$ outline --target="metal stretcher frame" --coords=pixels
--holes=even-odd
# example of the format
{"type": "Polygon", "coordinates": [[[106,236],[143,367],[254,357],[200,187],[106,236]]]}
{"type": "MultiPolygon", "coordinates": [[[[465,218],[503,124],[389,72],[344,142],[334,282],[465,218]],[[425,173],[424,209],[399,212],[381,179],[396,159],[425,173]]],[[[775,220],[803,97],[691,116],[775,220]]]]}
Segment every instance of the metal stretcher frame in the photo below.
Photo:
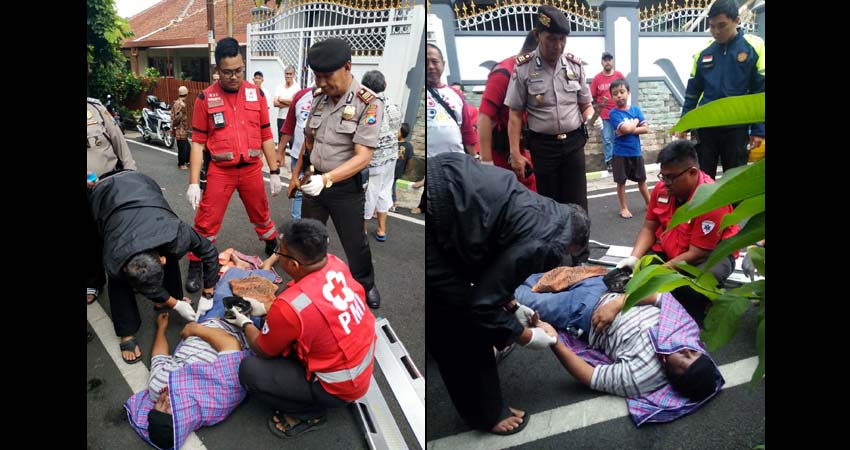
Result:
{"type": "MultiPolygon", "coordinates": [[[[606,254],[598,259],[589,259],[588,262],[601,265],[610,266],[616,266],[617,263],[631,254],[632,247],[611,245],[592,240],[590,240],[590,244],[607,249],[606,254]]],[[[724,286],[728,288],[734,288],[751,281],[747,275],[742,271],[742,263],[747,250],[742,250],[738,258],[735,259],[735,268],[733,272],[726,281],[724,286]]],[[[759,280],[764,279],[764,277],[757,275],[754,280],[759,280]]]]}

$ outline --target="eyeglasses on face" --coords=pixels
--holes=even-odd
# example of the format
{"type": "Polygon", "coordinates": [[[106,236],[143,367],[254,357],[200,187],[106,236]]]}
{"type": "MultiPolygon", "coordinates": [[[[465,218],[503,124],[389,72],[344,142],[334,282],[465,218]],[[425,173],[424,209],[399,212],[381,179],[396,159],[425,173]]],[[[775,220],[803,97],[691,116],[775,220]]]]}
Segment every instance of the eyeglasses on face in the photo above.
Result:
{"type": "Polygon", "coordinates": [[[688,168],[675,175],[667,175],[660,173],[657,176],[660,181],[668,183],[671,183],[677,178],[691,169],[696,167],[692,166],[688,168]]]}
{"type": "Polygon", "coordinates": [[[227,70],[221,69],[219,70],[222,76],[229,78],[232,78],[240,76],[243,74],[245,68],[244,66],[233,70],[227,70]]]}

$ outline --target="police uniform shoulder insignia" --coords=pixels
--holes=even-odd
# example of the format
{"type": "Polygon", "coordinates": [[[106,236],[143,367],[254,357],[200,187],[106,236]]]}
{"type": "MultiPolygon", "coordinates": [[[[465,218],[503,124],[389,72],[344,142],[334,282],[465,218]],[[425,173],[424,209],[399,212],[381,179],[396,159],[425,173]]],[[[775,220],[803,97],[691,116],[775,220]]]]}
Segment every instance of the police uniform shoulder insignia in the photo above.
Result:
{"type": "Polygon", "coordinates": [[[369,103],[377,97],[370,89],[364,87],[360,87],[362,88],[357,92],[357,97],[361,99],[365,103],[369,103]]]}
{"type": "Polygon", "coordinates": [[[570,53],[567,53],[566,56],[567,59],[576,64],[582,64],[582,63],[581,59],[570,53]]]}
{"type": "Polygon", "coordinates": [[[373,103],[369,105],[365,111],[365,117],[367,125],[372,125],[376,123],[376,118],[378,107],[378,105],[373,103]]]}
{"type": "Polygon", "coordinates": [[[530,61],[531,61],[533,54],[533,52],[529,52],[524,54],[516,56],[515,61],[517,66],[525,64],[530,61]]]}

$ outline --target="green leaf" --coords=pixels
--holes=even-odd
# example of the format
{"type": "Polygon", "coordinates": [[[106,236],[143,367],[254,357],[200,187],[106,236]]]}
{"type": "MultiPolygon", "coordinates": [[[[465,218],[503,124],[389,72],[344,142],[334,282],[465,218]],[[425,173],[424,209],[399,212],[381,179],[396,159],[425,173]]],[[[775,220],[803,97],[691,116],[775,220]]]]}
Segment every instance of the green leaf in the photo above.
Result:
{"type": "Polygon", "coordinates": [[[731,225],[739,223],[745,219],[749,218],[756,214],[765,210],[765,200],[764,193],[747,199],[743,201],[734,209],[732,213],[726,215],[723,219],[720,226],[721,230],[731,225]]]}
{"type": "Polygon", "coordinates": [[[756,342],[759,359],[759,363],[751,378],[750,387],[751,391],[755,389],[764,377],[765,371],[765,330],[764,303],[762,303],[762,307],[759,316],[756,337],[756,342]]]}
{"type": "Polygon", "coordinates": [[[765,444],[761,444],[754,447],[753,446],[753,450],[765,450],[765,444]]]}
{"type": "Polygon", "coordinates": [[[689,201],[677,209],[668,225],[667,230],[707,212],[759,195],[763,195],[765,188],[765,158],[751,165],[737,167],[728,171],[715,183],[704,183],[698,187],[689,201]]]}
{"type": "MultiPolygon", "coordinates": [[[[661,292],[668,292],[678,287],[690,284],[689,279],[678,273],[673,272],[651,277],[647,282],[630,292],[627,284],[626,301],[622,310],[624,312],[641,300],[654,293],[661,292]]],[[[654,266],[658,268],[663,266],[654,266]]]]}
{"type": "Polygon", "coordinates": [[[711,254],[702,267],[708,268],[712,267],[723,258],[731,254],[739,249],[743,248],[764,238],[765,232],[765,213],[763,212],[751,218],[744,227],[735,235],[721,241],[711,254]]]}
{"type": "Polygon", "coordinates": [[[731,125],[747,124],[765,122],[765,93],[728,97],[709,102],[690,111],[681,118],[671,130],[675,132],[685,131],[690,129],[731,125]]]}
{"type": "Polygon", "coordinates": [[[729,292],[730,294],[743,296],[748,297],[756,296],[763,300],[765,292],[765,284],[766,280],[758,280],[756,281],[747,283],[737,288],[731,289],[729,292]]]}
{"type": "Polygon", "coordinates": [[[726,344],[736,334],[740,318],[747,310],[750,306],[750,302],[747,298],[729,293],[725,294],[715,299],[705,319],[705,328],[701,333],[701,339],[705,342],[706,346],[709,351],[714,351],[726,344]]]}
{"type": "Polygon", "coordinates": [[[748,250],[747,253],[750,257],[759,274],[766,277],[765,266],[765,249],[763,248],[755,247],[748,250]]]}

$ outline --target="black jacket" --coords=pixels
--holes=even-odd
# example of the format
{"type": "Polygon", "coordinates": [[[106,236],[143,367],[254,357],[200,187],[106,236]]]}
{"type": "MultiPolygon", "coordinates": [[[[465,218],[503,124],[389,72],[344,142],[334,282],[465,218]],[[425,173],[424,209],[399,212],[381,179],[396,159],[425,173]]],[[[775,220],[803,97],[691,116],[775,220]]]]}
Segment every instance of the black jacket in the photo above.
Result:
{"type": "Polygon", "coordinates": [[[463,304],[445,306],[450,309],[465,310],[471,313],[479,325],[487,329],[496,345],[516,338],[523,329],[512,313],[505,312],[502,306],[513,298],[514,291],[529,275],[549,270],[560,265],[570,240],[571,216],[568,207],[531,191],[517,181],[513,172],[492,166],[484,166],[463,153],[447,153],[427,158],[427,170],[428,208],[426,214],[427,239],[434,239],[442,259],[467,281],[474,284],[472,296],[463,300],[463,304]]]}
{"type": "MultiPolygon", "coordinates": [[[[181,221],[168,204],[159,185],[147,175],[131,170],[126,170],[107,177],[98,182],[88,193],[89,204],[99,232],[103,239],[103,261],[108,277],[123,278],[123,267],[132,256],[138,253],[155,249],[163,256],[169,256],[177,260],[190,251],[203,260],[205,289],[214,287],[218,277],[218,252],[212,243],[198,234],[193,228],[181,221]]],[[[170,297],[162,286],[156,294],[145,295],[155,302],[164,302],[170,297]]]]}

